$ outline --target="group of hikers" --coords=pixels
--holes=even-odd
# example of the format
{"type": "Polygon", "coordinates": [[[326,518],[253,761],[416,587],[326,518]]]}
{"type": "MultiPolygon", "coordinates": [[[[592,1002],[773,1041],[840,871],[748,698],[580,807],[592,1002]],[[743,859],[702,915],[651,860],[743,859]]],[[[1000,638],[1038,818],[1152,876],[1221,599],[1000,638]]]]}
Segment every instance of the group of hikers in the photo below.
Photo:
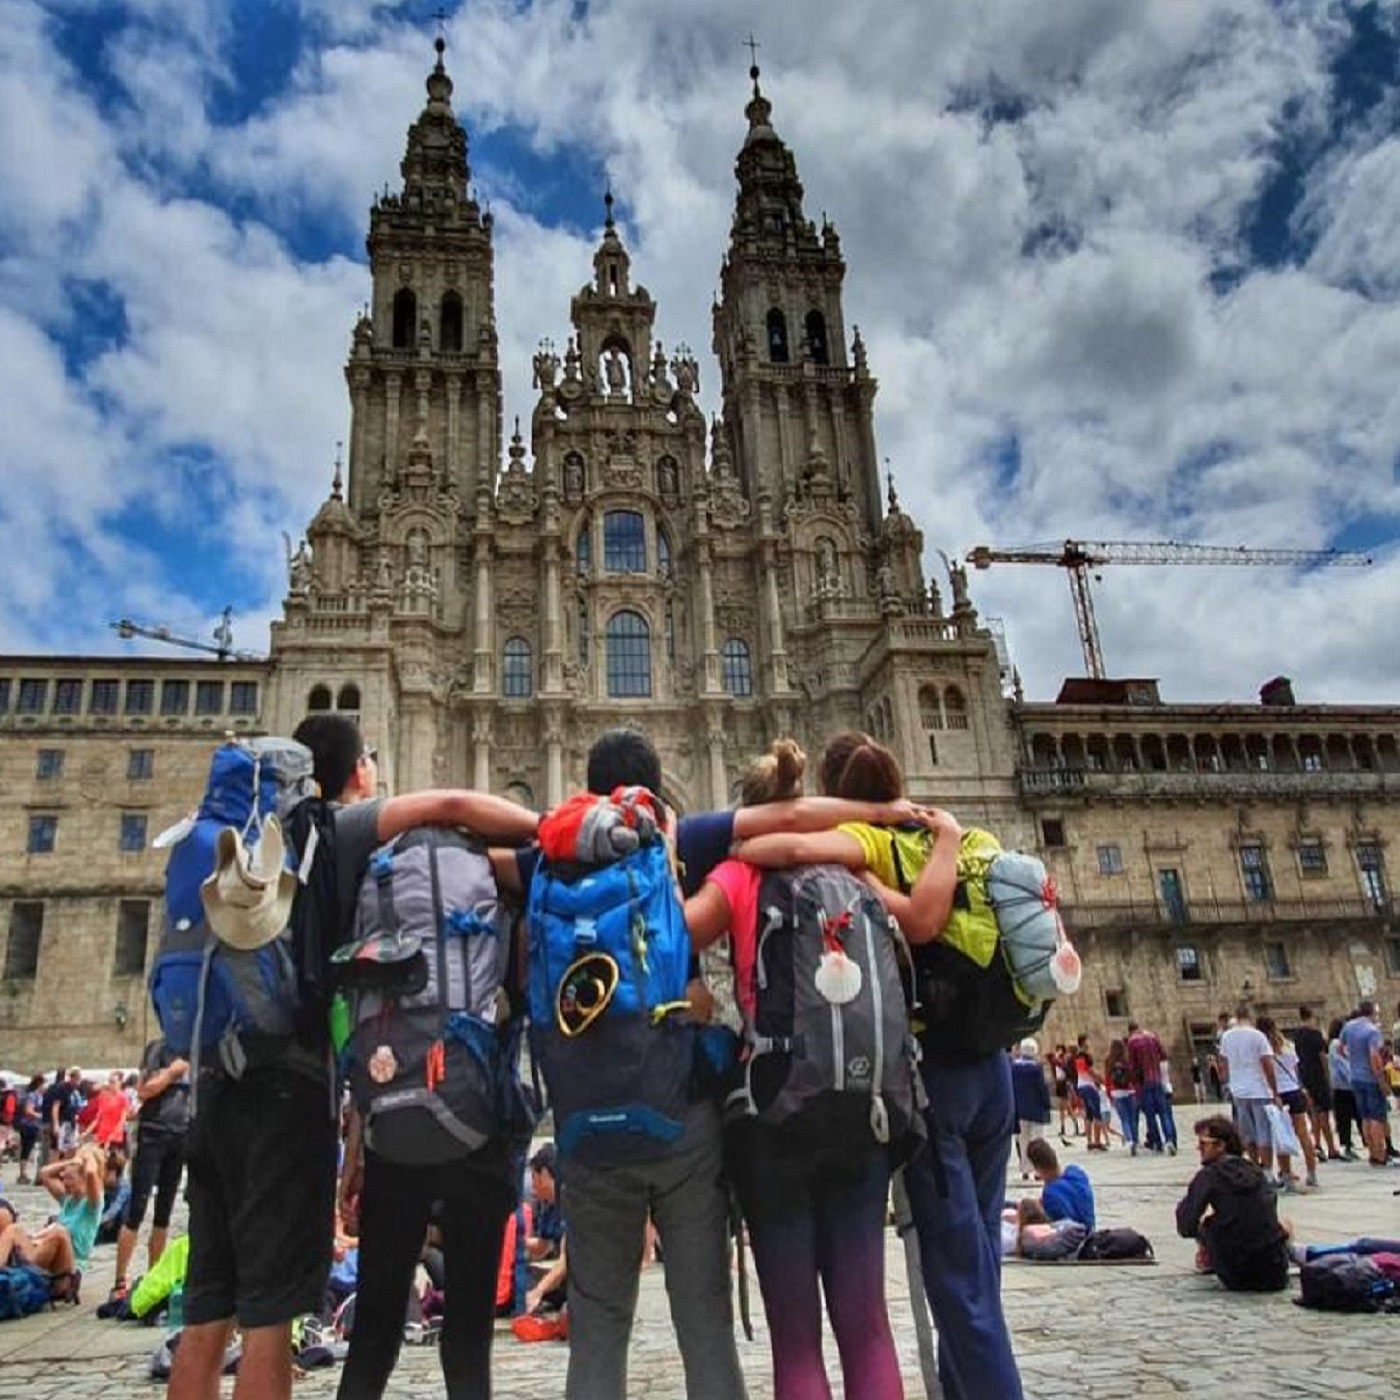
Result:
{"type": "MultiPolygon", "coordinates": [[[[292,743],[308,752],[316,807],[218,831],[198,894],[219,951],[194,958],[161,944],[152,978],[173,1069],[192,1059],[187,1159],[190,1244],[169,1394],[177,1400],[212,1395],[235,1325],[242,1341],[236,1394],[271,1398],[291,1391],[291,1320],[322,1307],[337,1234],[356,1237],[360,1286],[338,1394],[345,1400],[383,1395],[403,1337],[404,1309],[432,1219],[446,1277],[440,1355],[450,1397],[488,1397],[499,1265],[534,1119],[512,1055],[516,1012],[529,997],[531,1052],[554,1116],[560,1201],[566,1228],[570,1400],[622,1400],[642,1252],[653,1227],[665,1256],[667,1290],[688,1395],[726,1400],[746,1394],[733,1332],[730,1187],[741,1204],[770,1332],[776,1396],[828,1394],[821,1342],[824,1299],[850,1395],[900,1397],[904,1389],[885,1301],[885,1234],[891,1173],[903,1166],[948,1397],[1022,1394],[1000,1298],[1001,1214],[1014,1117],[1006,1035],[956,1044],[925,1001],[967,1010],[924,960],[966,900],[970,868],[985,872],[993,839],[906,799],[898,761],[865,734],[840,734],[821,755],[821,796],[804,796],[805,754],[781,740],[746,773],[737,809],[676,817],[664,806],[659,756],[640,732],[604,733],[588,754],[588,792],[542,818],[509,800],[466,790],[381,797],[374,751],[348,716],[318,713],[299,725],[292,743]],[[210,1040],[221,997],[264,997],[242,964],[290,940],[299,960],[313,947],[324,986],[298,961],[301,997],[317,1014],[292,1018],[281,1036],[239,1025],[210,1040]],[[714,1002],[698,973],[698,951],[728,936],[743,1040],[709,1024],[714,1002]],[[337,1082],[348,1075],[351,1109],[342,1149],[337,1082]],[[618,869],[630,895],[617,910],[605,896],[618,869]],[[805,1085],[819,1039],[822,1082],[805,1085]]],[[[172,914],[181,879],[177,844],[166,884],[172,914]]]]}
{"type": "MultiPolygon", "coordinates": [[[[1032,1031],[1045,1014],[999,952],[989,881],[1011,879],[994,838],[907,799],[895,756],[864,733],[838,734],[820,757],[820,796],[805,796],[806,755],[781,739],[745,773],[736,809],[676,817],[665,805],[660,759],[641,732],[609,730],[589,750],[586,791],[543,816],[491,794],[452,789],[381,798],[375,752],[347,715],[310,715],[289,740],[239,741],[218,751],[201,812],[174,833],[152,993],[164,1034],[142,1067],[131,1194],[119,1213],[116,1306],[122,1299],[148,1197],[157,1194],[150,1262],[159,1260],[183,1167],[190,1228],[169,1394],[176,1400],[214,1395],[235,1328],[242,1342],[235,1395],[273,1397],[291,1393],[293,1320],[322,1310],[349,1243],[358,1261],[354,1321],[337,1394],[344,1400],[383,1396],[396,1362],[416,1270],[428,1262],[441,1299],[440,1359],[450,1398],[489,1397],[495,1318],[511,1308],[510,1259],[542,1260],[514,1301],[532,1312],[568,1296],[568,1400],[623,1400],[640,1264],[657,1239],[688,1396],[726,1400],[746,1394],[734,1337],[731,1191],[740,1206],[767,1317],[777,1400],[830,1394],[822,1352],[823,1308],[835,1337],[847,1394],[889,1400],[904,1393],[885,1297],[885,1235],[892,1173],[901,1168],[947,1398],[1023,1394],[999,1293],[1005,1237],[1031,1242],[1066,1216],[1093,1230],[1093,1197],[1081,1168],[1062,1167],[1040,1132],[1023,1143],[1023,1169],[1045,1187],[1020,1220],[1005,1222],[1006,1167],[1019,1113],[1007,1045],[1017,1042],[1049,1098],[1032,1031]],[[552,1111],[557,1146],[528,1160],[557,1226],[546,1243],[518,1202],[541,1094],[552,1111]],[[697,955],[727,938],[742,1033],[721,1027],[697,955]],[[527,1009],[535,1086],[519,1070],[527,1009]]],[[[100,1148],[44,1167],[70,1253],[0,1217],[0,1264],[11,1252],[63,1274],[76,1268],[103,1167],[100,1148]]],[[[1246,1146],[1226,1118],[1196,1124],[1205,1167],[1179,1211],[1180,1230],[1221,1252],[1226,1180],[1246,1146]]],[[[1134,1024],[1121,1053],[1154,1147],[1176,1150],[1161,1041],[1134,1024]]],[[[1085,1105],[1106,1084],[1083,1043],[1062,1062],[1085,1105]]],[[[1056,921],[1055,963],[1073,956],[1056,921]]],[[[1030,899],[1046,904],[1042,869],[1030,899]]]]}

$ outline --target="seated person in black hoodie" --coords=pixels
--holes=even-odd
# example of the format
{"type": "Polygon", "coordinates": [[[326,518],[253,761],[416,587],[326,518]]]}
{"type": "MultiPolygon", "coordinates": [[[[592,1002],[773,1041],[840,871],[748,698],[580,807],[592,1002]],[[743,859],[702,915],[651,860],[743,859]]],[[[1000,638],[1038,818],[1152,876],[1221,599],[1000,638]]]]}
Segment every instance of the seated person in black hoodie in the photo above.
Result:
{"type": "Polygon", "coordinates": [[[1243,1156],[1243,1141],[1230,1119],[1218,1115],[1199,1120],[1194,1126],[1202,1165],[1175,1211],[1179,1235],[1200,1241],[1208,1264],[1224,1287],[1233,1291],[1278,1291],[1287,1287],[1289,1259],[1287,1248],[1288,1234],[1277,1218],[1276,1194],[1260,1168],[1243,1156]]]}

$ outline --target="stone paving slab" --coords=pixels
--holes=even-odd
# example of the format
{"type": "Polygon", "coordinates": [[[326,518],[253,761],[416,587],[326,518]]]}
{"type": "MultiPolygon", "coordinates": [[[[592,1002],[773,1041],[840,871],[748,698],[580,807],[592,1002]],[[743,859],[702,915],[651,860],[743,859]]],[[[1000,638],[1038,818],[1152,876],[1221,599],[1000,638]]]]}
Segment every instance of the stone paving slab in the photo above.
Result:
{"type": "MultiPolygon", "coordinates": [[[[1196,1165],[1189,1143],[1181,1157],[1129,1157],[1119,1149],[1090,1157],[1073,1146],[1061,1155],[1085,1164],[1096,1184],[1101,1224],[1134,1224],[1153,1240],[1159,1262],[1154,1268],[1008,1266],[1002,1288],[1029,1400],[1159,1400],[1183,1396],[1222,1397],[1241,1390],[1273,1400],[1344,1395],[1350,1400],[1395,1400],[1400,1369],[1400,1318],[1322,1314],[1295,1307],[1296,1286],[1281,1296],[1229,1295],[1193,1269],[1194,1245],[1175,1236],[1171,1213],[1196,1165]]],[[[147,1361],[160,1337],[150,1328],[97,1321],[93,1312],[110,1285],[114,1249],[97,1250],[84,1285],[85,1305],[0,1325],[0,1400],[110,1400],[163,1393],[145,1378],[147,1361]]],[[[1333,1241],[1361,1234],[1400,1234],[1400,1170],[1378,1171],[1361,1164],[1323,1164],[1321,1192],[1285,1198],[1283,1210],[1305,1242],[1333,1241]]],[[[662,1269],[652,1268],[643,1277],[631,1362],[631,1396],[651,1400],[682,1400],[684,1380],[669,1324],[662,1269]]],[[[539,1400],[562,1395],[566,1343],[521,1345],[503,1328],[495,1348],[495,1394],[499,1400],[539,1400]]],[[[886,1256],[890,1308],[910,1400],[924,1394],[902,1251],[892,1231],[886,1256]]],[[[433,1347],[405,1347],[389,1395],[392,1400],[420,1400],[444,1393],[433,1347]]],[[[773,1388],[757,1283],[752,1288],[756,1341],[739,1343],[752,1400],[769,1400],[773,1388]]],[[[295,1394],[310,1400],[333,1396],[339,1371],[331,1368],[298,1381],[295,1394]]],[[[38,1194],[11,1186],[10,1193],[30,1221],[43,1209],[38,1194]]],[[[1031,1192],[1014,1169],[1008,1177],[1008,1198],[1031,1192]]],[[[843,1395],[834,1349],[828,1347],[834,1392],[843,1395]]],[[[1192,1113],[1188,1107],[1180,1118],[1185,1132],[1192,1113]]]]}

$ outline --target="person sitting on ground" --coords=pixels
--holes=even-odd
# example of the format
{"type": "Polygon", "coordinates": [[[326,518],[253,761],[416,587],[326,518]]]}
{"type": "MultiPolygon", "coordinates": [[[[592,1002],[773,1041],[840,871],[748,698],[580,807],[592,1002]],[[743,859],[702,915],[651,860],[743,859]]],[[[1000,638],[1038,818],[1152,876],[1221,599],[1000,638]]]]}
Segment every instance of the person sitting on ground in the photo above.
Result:
{"type": "Polygon", "coordinates": [[[54,1280],[53,1295],[56,1299],[70,1296],[76,1270],[86,1261],[94,1243],[100,1216],[102,1193],[102,1155],[95,1147],[80,1150],[72,1159],[51,1162],[40,1171],[38,1182],[60,1203],[58,1218],[31,1234],[18,1224],[11,1209],[0,1216],[0,1268],[17,1262],[32,1265],[50,1274],[54,1280]]]}
{"type": "Polygon", "coordinates": [[[1061,1169],[1054,1147],[1042,1139],[1032,1142],[1028,1147],[1027,1156],[1032,1168],[1043,1185],[1041,1201],[1050,1222],[1064,1219],[1078,1220],[1088,1232],[1095,1229],[1095,1203],[1093,1189],[1086,1172],[1075,1163],[1061,1169]]]}
{"type": "Polygon", "coordinates": [[[1242,1137],[1228,1117],[1216,1115],[1199,1120],[1194,1126],[1202,1165],[1175,1210],[1179,1235],[1199,1241],[1198,1264],[1215,1274],[1223,1286],[1232,1291],[1280,1291],[1288,1285],[1288,1232],[1278,1219],[1276,1193],[1259,1165],[1245,1158],[1242,1137]]]}
{"type": "Polygon", "coordinates": [[[1032,1197],[1025,1197],[1014,1207],[1008,1206],[1003,1212],[1002,1249],[1003,1255],[1042,1261],[1062,1260],[1074,1255],[1089,1233],[1079,1221],[1067,1218],[1049,1221],[1042,1202],[1032,1197]]]}

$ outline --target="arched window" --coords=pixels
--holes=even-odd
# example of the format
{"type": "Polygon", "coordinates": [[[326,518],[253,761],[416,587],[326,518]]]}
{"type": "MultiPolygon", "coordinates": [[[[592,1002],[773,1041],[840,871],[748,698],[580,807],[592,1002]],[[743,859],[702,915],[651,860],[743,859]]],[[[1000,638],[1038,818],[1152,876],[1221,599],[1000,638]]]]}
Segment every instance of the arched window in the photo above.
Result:
{"type": "Polygon", "coordinates": [[[328,687],[324,685],[317,685],[312,688],[307,701],[307,711],[312,712],[322,712],[331,710],[331,693],[328,687]]]}
{"type": "Polygon", "coordinates": [[[958,687],[950,685],[944,692],[943,705],[948,730],[967,730],[969,723],[966,699],[958,687]]]}
{"type": "Polygon", "coordinates": [[[592,543],[591,524],[586,518],[580,526],[576,542],[576,567],[578,575],[586,577],[592,573],[591,545],[592,543]]]}
{"type": "Polygon", "coordinates": [[[336,707],[339,711],[358,713],[361,706],[361,694],[358,686],[352,683],[342,685],[337,696],[336,707]]]}
{"type": "Polygon", "coordinates": [[[830,363],[825,320],[823,315],[819,310],[813,309],[807,313],[805,320],[805,331],[809,352],[814,364],[824,366],[830,363]]]}
{"type": "Polygon", "coordinates": [[[510,800],[525,808],[533,810],[534,802],[532,789],[528,784],[521,781],[508,783],[504,791],[504,796],[510,800]]]}
{"type": "Polygon", "coordinates": [[[665,531],[658,528],[657,533],[658,573],[664,578],[672,577],[672,553],[669,539],[665,531]]]}
{"type": "Polygon", "coordinates": [[[766,322],[770,362],[782,364],[789,363],[789,354],[786,319],[782,311],[775,307],[768,312],[766,322]]]}
{"type": "Polygon", "coordinates": [[[725,690],[732,696],[747,697],[753,695],[753,680],[750,651],[746,642],[741,639],[731,638],[725,642],[722,651],[722,679],[725,690]]]}
{"type": "Polygon", "coordinates": [[[504,646],[502,692],[506,698],[528,698],[532,693],[532,649],[528,640],[517,636],[507,640],[504,646]]]}
{"type": "Polygon", "coordinates": [[[440,314],[439,349],[446,352],[460,352],[463,347],[463,306],[461,298],[455,291],[447,291],[442,300],[440,314]]]}
{"type": "Polygon", "coordinates": [[[647,558],[644,517],[639,513],[628,511],[610,511],[604,517],[604,568],[610,572],[645,573],[647,568],[647,558]]]}
{"type": "Polygon", "coordinates": [[[403,288],[394,296],[393,307],[392,345],[394,349],[412,348],[415,344],[417,325],[417,297],[411,289],[403,288]]]}
{"type": "Polygon", "coordinates": [[[651,678],[650,635],[647,621],[638,613],[625,610],[613,615],[607,622],[606,636],[607,694],[615,698],[648,697],[652,694],[651,678]]]}
{"type": "Polygon", "coordinates": [[[918,700],[922,727],[928,731],[944,729],[944,724],[939,693],[935,686],[925,686],[920,689],[918,700]]]}

